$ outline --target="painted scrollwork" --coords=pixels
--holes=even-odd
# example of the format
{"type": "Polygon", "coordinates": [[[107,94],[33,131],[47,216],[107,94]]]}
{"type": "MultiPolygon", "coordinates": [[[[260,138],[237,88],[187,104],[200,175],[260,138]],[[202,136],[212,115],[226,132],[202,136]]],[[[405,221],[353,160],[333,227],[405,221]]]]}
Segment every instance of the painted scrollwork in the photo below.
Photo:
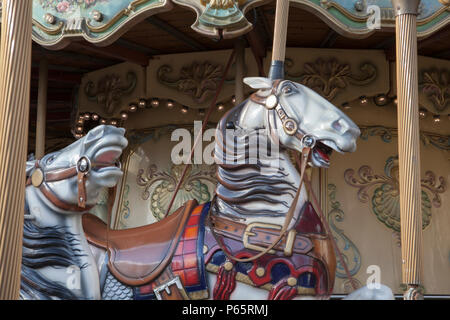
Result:
{"type": "Polygon", "coordinates": [[[286,78],[303,84],[314,90],[327,99],[330,100],[334,99],[338,93],[344,89],[350,84],[358,86],[364,86],[372,82],[376,78],[377,74],[376,66],[370,63],[364,63],[359,67],[360,73],[359,75],[354,75],[349,64],[341,63],[334,59],[325,60],[320,58],[313,62],[304,64],[304,70],[297,73],[290,72],[294,63],[289,59],[286,60],[286,78]]]}
{"type": "MultiPolygon", "coordinates": [[[[333,184],[328,184],[327,189],[328,193],[328,197],[329,210],[327,214],[328,223],[336,240],[336,244],[340,249],[343,257],[349,269],[350,276],[353,276],[358,273],[361,266],[361,256],[359,251],[355,244],[346,236],[343,230],[339,228],[336,224],[342,222],[344,219],[345,213],[341,208],[341,204],[336,199],[336,186],[333,184]]],[[[338,259],[337,260],[336,276],[340,278],[347,278],[344,267],[338,259]]],[[[344,286],[349,285],[344,282],[344,286]]]]}
{"type": "MultiPolygon", "coordinates": [[[[144,189],[142,195],[142,200],[150,200],[150,210],[155,218],[159,220],[163,218],[167,209],[172,196],[183,171],[185,165],[174,165],[168,170],[160,172],[155,164],[150,164],[146,170],[140,169],[137,175],[137,184],[144,189]]],[[[184,204],[183,203],[191,199],[195,199],[200,203],[204,203],[211,200],[211,193],[206,182],[209,182],[213,187],[217,183],[215,177],[215,167],[194,165],[187,170],[185,178],[175,199],[172,212],[184,204]]]]}
{"type": "Polygon", "coordinates": [[[222,75],[222,66],[213,64],[208,62],[200,63],[195,62],[190,65],[183,67],[180,72],[178,79],[171,78],[167,75],[173,72],[172,66],[164,65],[159,68],[157,72],[157,77],[159,82],[167,86],[172,87],[183,93],[192,97],[196,103],[201,103],[207,100],[216,90],[222,75]]]}
{"type": "Polygon", "coordinates": [[[420,84],[420,87],[422,91],[433,104],[434,107],[437,112],[443,112],[450,104],[450,71],[446,70],[430,70],[422,72],[422,80],[420,84]]]}
{"type": "MultiPolygon", "coordinates": [[[[394,137],[398,137],[398,129],[381,126],[360,126],[361,133],[360,138],[367,141],[370,136],[379,136],[383,142],[390,143],[394,137]]],[[[420,139],[425,146],[429,145],[437,148],[437,149],[446,151],[450,150],[450,136],[446,135],[441,135],[433,133],[428,132],[420,131],[420,139]]]]}
{"type": "Polygon", "coordinates": [[[122,84],[122,78],[116,74],[112,74],[106,75],[99,80],[96,86],[93,81],[87,82],[85,86],[84,91],[88,99],[97,103],[98,104],[103,106],[107,115],[113,115],[116,107],[120,102],[121,97],[132,93],[136,86],[137,82],[137,75],[133,72],[128,72],[126,76],[126,83],[122,84]]]}
{"type": "MultiPolygon", "coordinates": [[[[399,171],[398,161],[398,157],[389,157],[386,162],[384,170],[386,175],[375,174],[370,166],[365,165],[360,167],[356,173],[354,169],[347,169],[344,173],[344,179],[349,185],[358,189],[357,196],[359,201],[363,203],[368,203],[371,199],[372,210],[376,217],[388,227],[400,233],[400,211],[398,171],[399,171]],[[375,187],[371,195],[368,193],[375,187]]],[[[441,200],[440,195],[446,191],[446,182],[443,176],[438,177],[431,171],[426,171],[425,176],[421,181],[422,190],[421,194],[422,200],[422,226],[424,230],[431,223],[431,210],[432,206],[438,209],[441,205],[441,200]],[[433,195],[431,201],[429,194],[433,195]]]]}

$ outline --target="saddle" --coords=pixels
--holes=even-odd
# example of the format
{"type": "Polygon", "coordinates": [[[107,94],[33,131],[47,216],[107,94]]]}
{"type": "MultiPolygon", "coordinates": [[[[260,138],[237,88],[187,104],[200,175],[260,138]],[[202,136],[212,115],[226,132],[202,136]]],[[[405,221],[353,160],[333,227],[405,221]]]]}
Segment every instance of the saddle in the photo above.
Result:
{"type": "Polygon", "coordinates": [[[172,274],[170,267],[170,263],[174,254],[181,236],[192,211],[198,204],[197,200],[192,200],[185,203],[182,207],[166,218],[153,224],[140,227],[122,230],[107,230],[106,224],[99,218],[91,214],[87,214],[83,215],[83,226],[88,242],[95,246],[108,250],[109,260],[108,264],[110,272],[120,281],[127,285],[135,287],[150,283],[157,280],[161,276],[166,279],[168,273],[172,274]]]}

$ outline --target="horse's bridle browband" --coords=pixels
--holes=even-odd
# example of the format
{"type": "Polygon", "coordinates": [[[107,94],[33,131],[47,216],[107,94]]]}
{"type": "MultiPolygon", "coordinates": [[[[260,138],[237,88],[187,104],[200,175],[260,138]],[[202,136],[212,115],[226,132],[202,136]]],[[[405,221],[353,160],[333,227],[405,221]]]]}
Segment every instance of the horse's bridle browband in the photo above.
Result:
{"type": "Polygon", "coordinates": [[[250,100],[253,102],[263,106],[269,110],[274,110],[278,116],[283,126],[284,131],[290,136],[294,136],[299,139],[302,143],[304,147],[314,148],[317,139],[313,136],[308,134],[304,134],[299,130],[298,123],[294,119],[289,117],[280,102],[277,93],[280,83],[284,80],[278,79],[273,81],[271,92],[267,97],[259,96],[256,91],[250,96],[250,100]]]}
{"type": "Polygon", "coordinates": [[[32,173],[28,178],[26,182],[26,186],[32,185],[40,190],[45,197],[54,205],[59,208],[66,211],[83,212],[91,209],[94,205],[90,206],[86,206],[86,188],[85,184],[87,176],[92,168],[99,167],[111,166],[111,164],[101,163],[91,163],[90,159],[86,156],[81,156],[76,165],[67,168],[44,171],[40,165],[38,160],[36,160],[34,169],[32,173]],[[78,197],[78,201],[77,205],[69,204],[59,199],[51,190],[47,184],[49,182],[53,182],[65,180],[73,177],[77,176],[78,197]]]}

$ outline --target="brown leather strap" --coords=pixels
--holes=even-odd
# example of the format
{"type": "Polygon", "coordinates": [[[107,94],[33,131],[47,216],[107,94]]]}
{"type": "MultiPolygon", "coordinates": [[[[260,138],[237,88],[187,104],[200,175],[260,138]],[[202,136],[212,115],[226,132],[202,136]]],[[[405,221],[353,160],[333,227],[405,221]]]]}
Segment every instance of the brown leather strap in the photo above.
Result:
{"type": "Polygon", "coordinates": [[[225,255],[231,260],[238,262],[250,262],[255,260],[261,257],[266,254],[276,246],[288,232],[288,227],[291,222],[296,209],[303,182],[306,169],[307,162],[309,158],[311,149],[305,146],[302,150],[302,159],[301,172],[300,183],[293,201],[292,205],[286,215],[284,224],[281,230],[279,235],[273,243],[264,250],[256,255],[249,258],[238,258],[228,253],[218,236],[215,232],[213,227],[211,223],[211,218],[207,220],[208,225],[217,243],[221,248],[225,255]]]}
{"type": "MultiPolygon", "coordinates": [[[[212,216],[211,218],[214,226],[215,232],[232,239],[239,241],[245,237],[246,231],[252,235],[248,238],[248,242],[253,245],[258,246],[263,249],[272,244],[276,240],[280,231],[264,227],[264,224],[254,224],[256,225],[249,230],[249,225],[218,216],[212,216]]],[[[292,246],[292,252],[299,254],[307,254],[313,247],[311,240],[307,237],[297,234],[296,234],[291,243],[288,243],[286,236],[277,244],[275,245],[274,249],[280,251],[285,251],[286,247],[292,246]]]]}
{"type": "Polygon", "coordinates": [[[86,191],[85,182],[87,174],[82,172],[78,172],[77,178],[78,192],[78,206],[81,208],[85,208],[86,206],[86,191]]]}
{"type": "Polygon", "coordinates": [[[42,183],[39,188],[39,189],[43,194],[52,204],[58,208],[66,211],[77,212],[84,212],[89,210],[94,206],[88,206],[84,208],[79,207],[78,205],[74,205],[68,204],[62,201],[56,197],[54,193],[50,190],[46,184],[47,183],[42,183]]]}
{"type": "Polygon", "coordinates": [[[181,280],[176,276],[173,273],[169,265],[154,282],[158,286],[153,290],[158,291],[154,293],[158,298],[157,292],[162,300],[190,300],[184,288],[181,283],[181,280]]]}
{"type": "Polygon", "coordinates": [[[69,167],[69,168],[51,171],[45,173],[45,181],[47,182],[51,182],[63,180],[70,178],[76,175],[77,175],[77,171],[76,167],[69,167]]]}

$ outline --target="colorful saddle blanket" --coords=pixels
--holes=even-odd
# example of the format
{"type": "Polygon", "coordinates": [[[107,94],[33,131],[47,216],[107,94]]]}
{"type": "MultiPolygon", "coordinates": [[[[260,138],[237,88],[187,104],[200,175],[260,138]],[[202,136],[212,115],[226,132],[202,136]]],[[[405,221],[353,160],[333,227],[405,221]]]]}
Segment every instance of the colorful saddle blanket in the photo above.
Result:
{"type": "MultiPolygon", "coordinates": [[[[171,262],[171,268],[174,275],[179,276],[184,287],[190,299],[195,300],[208,298],[208,288],[207,288],[205,264],[203,256],[203,248],[205,232],[205,219],[209,210],[210,202],[197,206],[192,212],[187,222],[186,226],[178,244],[171,262]]],[[[156,299],[153,290],[157,285],[153,283],[134,288],[134,300],[140,300],[156,299]]]]}

